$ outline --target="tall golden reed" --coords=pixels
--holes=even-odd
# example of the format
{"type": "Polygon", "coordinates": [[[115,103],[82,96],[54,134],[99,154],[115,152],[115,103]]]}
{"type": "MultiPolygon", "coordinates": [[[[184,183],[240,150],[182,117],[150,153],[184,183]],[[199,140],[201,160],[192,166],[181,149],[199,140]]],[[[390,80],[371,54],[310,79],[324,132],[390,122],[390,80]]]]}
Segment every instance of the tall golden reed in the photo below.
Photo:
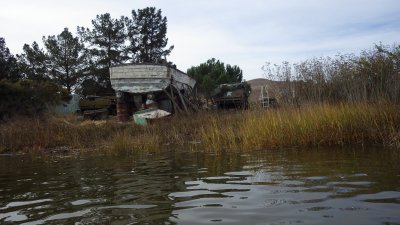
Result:
{"type": "Polygon", "coordinates": [[[258,149],[267,149],[281,147],[341,146],[350,145],[369,145],[392,146],[400,147],[400,107],[393,104],[380,103],[368,104],[326,104],[314,105],[298,108],[282,108],[270,110],[257,110],[226,112],[203,112],[191,115],[176,115],[172,117],[155,121],[146,126],[135,125],[131,122],[125,123],[120,123],[113,119],[105,121],[79,121],[76,116],[59,117],[51,116],[45,119],[20,118],[0,124],[0,151],[24,151],[50,149],[62,146],[74,149],[102,149],[108,152],[152,151],[170,148],[177,149],[183,148],[204,151],[218,152],[225,151],[248,151],[258,149]]]}
{"type": "Polygon", "coordinates": [[[205,141],[204,149],[225,150],[235,149],[246,150],[263,149],[281,147],[329,146],[360,145],[369,145],[398,146],[400,120],[399,107],[391,104],[380,103],[378,104],[338,104],[332,105],[326,104],[318,105],[314,105],[302,108],[285,108],[265,111],[261,110],[250,111],[242,113],[242,118],[231,118],[238,123],[219,123],[218,120],[211,122],[209,126],[201,133],[203,142],[205,141]]]}

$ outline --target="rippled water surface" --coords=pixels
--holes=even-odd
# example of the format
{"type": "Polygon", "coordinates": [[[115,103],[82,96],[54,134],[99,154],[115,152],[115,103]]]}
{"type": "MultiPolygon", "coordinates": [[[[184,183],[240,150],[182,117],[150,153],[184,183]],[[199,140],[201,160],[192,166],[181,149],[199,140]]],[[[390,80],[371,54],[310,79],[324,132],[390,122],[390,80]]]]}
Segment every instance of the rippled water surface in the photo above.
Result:
{"type": "Polygon", "coordinates": [[[115,156],[102,155],[94,156],[49,155],[36,157],[1,155],[0,160],[0,224],[280,224],[400,224],[400,160],[399,151],[375,149],[364,150],[354,149],[317,149],[313,150],[276,150],[263,152],[215,155],[211,154],[176,151],[162,153],[115,156]]]}

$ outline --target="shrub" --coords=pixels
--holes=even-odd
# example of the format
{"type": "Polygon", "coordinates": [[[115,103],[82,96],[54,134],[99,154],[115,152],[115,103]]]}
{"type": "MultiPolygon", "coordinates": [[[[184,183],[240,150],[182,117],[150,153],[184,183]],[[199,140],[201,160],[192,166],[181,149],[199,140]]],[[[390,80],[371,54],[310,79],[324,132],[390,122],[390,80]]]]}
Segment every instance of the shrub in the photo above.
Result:
{"type": "Polygon", "coordinates": [[[16,82],[12,82],[8,80],[0,80],[0,119],[4,120],[18,115],[27,116],[39,115],[46,111],[47,107],[50,105],[55,105],[68,98],[67,92],[59,86],[52,82],[48,81],[21,80],[16,82]]]}

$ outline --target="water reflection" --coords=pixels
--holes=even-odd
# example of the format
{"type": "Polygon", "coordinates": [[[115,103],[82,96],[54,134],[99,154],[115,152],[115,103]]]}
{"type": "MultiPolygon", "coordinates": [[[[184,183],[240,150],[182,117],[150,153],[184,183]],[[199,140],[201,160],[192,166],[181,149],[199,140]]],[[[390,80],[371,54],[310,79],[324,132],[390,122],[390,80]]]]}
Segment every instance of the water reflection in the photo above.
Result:
{"type": "Polygon", "coordinates": [[[45,158],[30,158],[26,156],[0,157],[0,224],[68,224],[78,222],[82,224],[104,223],[109,224],[288,224],[298,223],[309,224],[391,224],[400,223],[400,169],[398,152],[377,149],[361,150],[351,149],[295,150],[291,149],[244,154],[228,154],[216,155],[200,153],[171,151],[157,154],[135,154],[127,156],[41,156],[45,158]]]}

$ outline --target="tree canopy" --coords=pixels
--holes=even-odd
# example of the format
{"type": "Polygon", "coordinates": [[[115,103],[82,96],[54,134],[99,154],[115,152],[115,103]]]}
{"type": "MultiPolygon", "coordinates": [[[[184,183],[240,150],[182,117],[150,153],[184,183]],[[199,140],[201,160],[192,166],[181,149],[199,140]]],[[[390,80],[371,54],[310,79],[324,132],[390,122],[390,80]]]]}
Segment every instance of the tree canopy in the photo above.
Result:
{"type": "Polygon", "coordinates": [[[31,46],[26,43],[23,47],[23,53],[17,56],[19,61],[20,71],[24,78],[34,80],[46,80],[50,79],[50,78],[47,72],[47,65],[46,65],[48,58],[44,50],[40,48],[37,42],[33,42],[31,46]]]}
{"type": "Polygon", "coordinates": [[[105,95],[113,93],[111,86],[109,70],[111,66],[129,62],[138,63],[166,63],[166,57],[172,50],[174,46],[167,47],[168,38],[166,38],[167,28],[167,19],[160,10],[153,7],[149,7],[132,11],[131,18],[126,17],[114,18],[108,13],[97,15],[90,28],[78,27],[76,37],[66,28],[58,35],[42,36],[43,45],[35,41],[30,45],[26,43],[23,47],[23,52],[19,55],[12,55],[6,45],[4,38],[0,37],[0,78],[1,84],[4,89],[1,94],[20,96],[22,98],[8,98],[9,102],[2,105],[28,105],[25,101],[29,101],[28,95],[36,96],[39,100],[28,107],[39,106],[32,111],[39,112],[47,103],[53,104],[59,100],[58,93],[64,92],[62,86],[69,94],[73,92],[88,95],[92,94],[105,95]],[[29,87],[30,91],[22,90],[29,87]],[[58,92],[51,95],[51,91],[58,92]]]}
{"type": "Polygon", "coordinates": [[[86,75],[83,79],[81,85],[81,93],[88,94],[112,93],[113,91],[111,87],[109,70],[112,65],[120,64],[126,61],[127,57],[125,53],[125,44],[127,37],[127,33],[124,16],[119,19],[113,19],[109,13],[104,13],[106,14],[97,15],[96,19],[92,20],[92,27],[91,29],[78,26],[77,30],[80,37],[86,45],[86,50],[90,59],[87,66],[86,75]]]}
{"type": "Polygon", "coordinates": [[[16,58],[11,54],[9,50],[6,46],[6,43],[4,38],[0,37],[0,80],[2,79],[18,80],[20,77],[18,70],[18,66],[16,58]]]}
{"type": "Polygon", "coordinates": [[[243,73],[241,69],[237,65],[232,66],[228,64],[226,65],[222,62],[213,58],[208,60],[204,63],[202,63],[198,66],[193,66],[187,70],[187,74],[197,80],[198,87],[199,91],[203,93],[207,96],[210,96],[211,92],[220,84],[229,83],[235,83],[242,82],[243,78],[243,73]]]}
{"type": "Polygon", "coordinates": [[[161,10],[154,7],[148,7],[143,9],[133,10],[131,19],[127,19],[128,31],[128,36],[131,44],[128,47],[128,51],[131,55],[132,61],[138,63],[160,62],[165,61],[166,56],[170,54],[174,46],[171,46],[166,49],[168,42],[168,38],[166,38],[167,28],[167,18],[162,16],[161,10]]]}
{"type": "Polygon", "coordinates": [[[49,73],[54,79],[57,83],[67,88],[68,92],[71,92],[71,88],[72,88],[77,84],[78,80],[82,73],[84,66],[85,61],[84,48],[78,37],[74,37],[70,31],[66,27],[62,33],[56,36],[43,37],[43,41],[45,45],[47,51],[48,57],[48,65],[49,73]]]}
{"type": "Polygon", "coordinates": [[[132,11],[132,18],[122,16],[121,18],[115,19],[108,13],[97,15],[96,19],[92,20],[92,28],[77,27],[78,36],[84,41],[89,58],[87,68],[84,76],[80,84],[80,93],[85,95],[90,94],[108,94],[113,92],[111,86],[109,70],[111,66],[129,62],[138,63],[161,62],[165,61],[165,57],[173,50],[173,45],[169,49],[165,49],[168,41],[166,37],[167,27],[167,19],[161,15],[161,10],[157,10],[153,7],[146,8],[132,11]]]}
{"type": "Polygon", "coordinates": [[[78,26],[76,37],[66,28],[60,34],[47,36],[42,38],[44,49],[35,41],[31,45],[25,44],[23,48],[23,53],[15,58],[5,46],[4,38],[0,40],[1,61],[0,63],[1,77],[18,80],[20,78],[35,80],[50,80],[63,86],[70,92],[75,92],[85,95],[93,94],[100,95],[112,94],[114,91],[111,86],[110,77],[110,67],[124,63],[167,63],[166,58],[172,50],[174,46],[167,47],[168,40],[166,36],[167,30],[167,18],[163,16],[161,10],[154,7],[149,7],[132,11],[131,18],[123,16],[114,19],[109,13],[99,14],[91,22],[91,27],[87,28],[78,26]]]}
{"type": "Polygon", "coordinates": [[[0,120],[2,120],[13,117],[17,115],[32,116],[37,116],[46,111],[48,106],[59,104],[63,100],[69,100],[68,91],[53,82],[49,81],[25,80],[19,80],[14,82],[4,79],[0,81],[0,120]]]}

